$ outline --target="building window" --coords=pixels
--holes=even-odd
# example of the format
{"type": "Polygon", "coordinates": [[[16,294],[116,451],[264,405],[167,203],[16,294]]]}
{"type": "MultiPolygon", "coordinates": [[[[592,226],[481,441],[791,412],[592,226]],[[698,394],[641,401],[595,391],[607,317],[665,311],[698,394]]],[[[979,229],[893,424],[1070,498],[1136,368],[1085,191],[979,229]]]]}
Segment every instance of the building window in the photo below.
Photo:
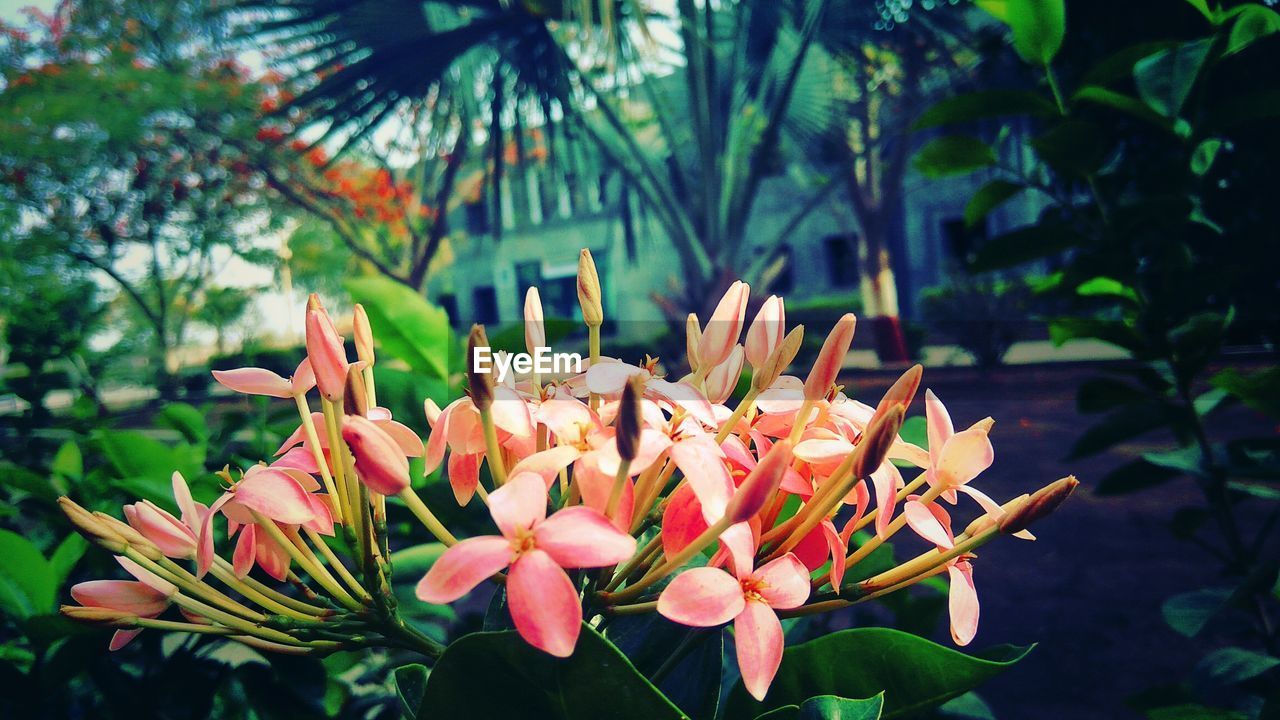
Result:
{"type": "Polygon", "coordinates": [[[465,204],[466,224],[468,234],[475,236],[482,235],[489,233],[489,221],[487,204],[483,196],[479,201],[465,204]]]}
{"type": "Polygon", "coordinates": [[[476,323],[488,325],[496,324],[498,320],[498,306],[495,288],[491,286],[480,286],[473,289],[473,314],[476,323]]]}
{"type": "Polygon", "coordinates": [[[782,295],[792,293],[794,286],[794,266],[791,246],[783,244],[775,251],[770,261],[766,266],[763,275],[768,293],[782,295]]]}
{"type": "Polygon", "coordinates": [[[532,287],[540,287],[543,281],[540,261],[530,261],[515,264],[514,268],[517,294],[516,307],[523,308],[527,291],[532,287]]]}
{"type": "Polygon", "coordinates": [[[437,299],[437,303],[446,313],[450,326],[455,327],[459,326],[457,300],[455,294],[442,294],[437,299]]]}
{"type": "Polygon", "coordinates": [[[830,235],[822,240],[830,285],[837,288],[851,287],[856,284],[858,277],[857,260],[855,251],[857,236],[852,234],[830,235]]]}

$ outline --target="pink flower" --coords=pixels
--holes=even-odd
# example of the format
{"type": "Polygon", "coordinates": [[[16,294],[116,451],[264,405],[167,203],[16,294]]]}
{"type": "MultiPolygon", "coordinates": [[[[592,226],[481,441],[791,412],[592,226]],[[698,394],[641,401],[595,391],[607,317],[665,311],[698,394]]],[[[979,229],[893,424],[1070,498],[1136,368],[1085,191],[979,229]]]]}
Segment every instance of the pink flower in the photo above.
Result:
{"type": "Polygon", "coordinates": [[[808,599],[810,588],[809,573],[794,554],[789,553],[753,571],[748,561],[735,563],[736,577],[721,569],[710,567],[695,568],[681,573],[662,591],[657,604],[658,612],[672,621],[695,627],[712,627],[733,621],[738,662],[745,688],[756,700],[763,700],[781,662],[784,645],[783,631],[775,610],[799,607],[808,599]]]}
{"type": "Polygon", "coordinates": [[[417,597],[424,602],[443,604],[459,599],[485,579],[510,567],[506,585],[509,608],[518,633],[530,644],[554,656],[566,657],[572,654],[583,618],[578,591],[562,568],[594,568],[617,564],[635,554],[636,539],[614,528],[603,514],[583,506],[568,507],[546,518],[547,490],[543,479],[532,473],[519,473],[489,496],[489,510],[502,536],[471,537],[446,550],[417,586],[417,597]]]}
{"type": "Polygon", "coordinates": [[[299,395],[303,395],[316,385],[316,381],[309,359],[304,358],[295,371],[292,377],[287,380],[274,372],[266,369],[245,367],[226,371],[214,370],[212,374],[216,381],[235,392],[252,395],[262,395],[280,398],[289,398],[299,395]]]}
{"type": "Polygon", "coordinates": [[[746,360],[754,369],[759,369],[782,341],[786,333],[784,304],[782,298],[771,295],[764,303],[747,331],[745,343],[746,360]]]}
{"type": "Polygon", "coordinates": [[[361,416],[350,416],[345,419],[341,434],[351,451],[359,478],[368,488],[383,495],[397,495],[410,485],[409,464],[403,452],[394,439],[373,422],[361,416]]]}
{"type": "MultiPolygon", "coordinates": [[[[949,578],[949,608],[951,632],[954,642],[961,646],[967,645],[976,635],[979,617],[979,603],[973,578],[973,569],[969,560],[972,555],[961,555],[947,563],[949,578]]],[[[924,504],[914,495],[908,498],[904,505],[903,512],[910,527],[923,538],[934,543],[941,551],[950,550],[955,546],[949,513],[935,503],[924,504]]]]}
{"type": "MultiPolygon", "coordinates": [[[[156,618],[170,606],[170,598],[178,592],[175,586],[146,570],[128,558],[117,556],[117,560],[124,569],[135,577],[137,581],[111,580],[98,580],[79,583],[71,588],[70,593],[74,600],[84,606],[108,609],[141,618],[156,618]]],[[[141,628],[116,630],[111,640],[109,650],[113,651],[121,649],[142,632],[141,628]]]]}
{"type": "Polygon", "coordinates": [[[959,489],[989,467],[994,461],[994,452],[986,426],[982,422],[958,433],[954,432],[952,421],[945,407],[932,391],[927,390],[925,399],[929,456],[928,480],[931,486],[946,487],[948,499],[954,502],[954,490],[959,489]]]}
{"type": "Polygon", "coordinates": [[[337,333],[330,317],[322,307],[308,310],[306,317],[306,345],[308,357],[315,374],[317,386],[324,397],[332,401],[342,400],[349,365],[342,339],[337,333]]]}
{"type": "Polygon", "coordinates": [[[854,334],[856,319],[853,314],[844,314],[832,329],[825,341],[805,382],[804,389],[804,398],[811,401],[817,401],[826,396],[842,368],[854,334]]]}
{"type": "Polygon", "coordinates": [[[703,330],[698,346],[699,367],[709,368],[719,364],[727,358],[737,342],[742,330],[746,306],[751,288],[745,283],[736,280],[728,289],[718,304],[703,330]]]}
{"type": "Polygon", "coordinates": [[[546,341],[543,311],[538,290],[534,287],[530,287],[527,291],[523,311],[526,348],[530,354],[535,353],[539,347],[546,347],[546,341]]]}

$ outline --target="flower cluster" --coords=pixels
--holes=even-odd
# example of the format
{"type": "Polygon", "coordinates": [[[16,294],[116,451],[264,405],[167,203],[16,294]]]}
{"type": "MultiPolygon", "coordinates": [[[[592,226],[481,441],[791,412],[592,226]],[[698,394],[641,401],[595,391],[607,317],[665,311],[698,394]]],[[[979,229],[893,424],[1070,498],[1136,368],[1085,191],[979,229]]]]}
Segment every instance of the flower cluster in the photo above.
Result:
{"type": "MultiPolygon", "coordinates": [[[[940,399],[926,391],[927,450],[898,434],[921,382],[919,365],[905,372],[873,407],[847,396],[836,381],[856,328],[852,314],[839,319],[804,378],[787,374],[804,338],[802,326],[787,330],[783,300],[770,296],[747,325],[748,285],[734,282],[705,324],[690,315],[687,327],[688,376],[664,376],[653,358],[635,365],[600,354],[601,290],[589,252],[582,251],[577,289],[589,335],[590,364],[583,373],[567,377],[510,376],[500,383],[471,367],[468,394],[442,409],[426,400],[427,442],[376,404],[374,338],[362,308],[353,316],[355,363],[325,310],[313,297],[306,318],[306,356],[290,379],[253,367],[214,374],[220,383],[238,392],[293,400],[301,422],[271,462],[224,475],[225,492],[207,507],[194,501],[181,475],[173,476],[177,517],[146,500],[124,508],[125,522],[62,500],[68,515],[87,536],[116,554],[133,581],[99,580],[75,585],[67,615],[118,626],[113,650],[146,628],[218,634],[282,652],[314,653],[364,645],[409,647],[434,657],[442,648],[399,620],[390,590],[385,510],[389,501],[402,502],[447,549],[416,586],[421,602],[449,604],[487,581],[503,585],[515,630],[531,645],[556,657],[572,655],[583,621],[604,629],[615,616],[654,612],[684,626],[715,627],[733,623],[738,664],[748,693],[763,699],[782,659],[782,618],[850,607],[944,573],[949,578],[951,630],[956,644],[967,644],[977,632],[979,605],[974,583],[974,550],[1002,534],[1031,539],[1026,526],[1054,509],[1077,485],[1070,477],[1001,504],[972,485],[994,460],[989,417],[958,431],[940,399]],[[497,532],[458,540],[413,491],[408,459],[422,456],[428,475],[443,466],[458,504],[485,503],[497,532]],[[927,551],[858,582],[845,582],[849,570],[904,528],[931,545],[927,551]],[[951,513],[972,500],[977,519],[956,526],[951,513]],[[751,383],[735,404],[730,398],[748,366],[751,383]],[[219,539],[234,545],[229,562],[215,553],[219,539]],[[172,604],[184,620],[160,619],[172,604]]],[[[546,343],[537,289],[531,289],[525,305],[525,337],[531,354],[546,343]]],[[[469,336],[470,351],[489,344],[479,325],[469,336]]]]}

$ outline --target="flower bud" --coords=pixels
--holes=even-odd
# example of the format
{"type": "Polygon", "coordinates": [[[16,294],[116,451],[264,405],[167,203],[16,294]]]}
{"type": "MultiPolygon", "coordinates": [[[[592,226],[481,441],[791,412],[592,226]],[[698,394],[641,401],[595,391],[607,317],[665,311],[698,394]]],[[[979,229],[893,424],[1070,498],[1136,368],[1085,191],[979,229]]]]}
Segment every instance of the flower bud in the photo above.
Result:
{"type": "Polygon", "coordinates": [[[686,352],[688,364],[691,372],[696,372],[699,366],[697,351],[702,335],[701,327],[696,314],[691,313],[687,316],[686,323],[686,352]]]}
{"type": "Polygon", "coordinates": [[[344,398],[343,409],[345,415],[356,415],[367,418],[369,411],[368,394],[363,372],[366,362],[362,360],[349,366],[344,387],[344,398]]]}
{"type": "Polygon", "coordinates": [[[759,513],[776,493],[792,460],[792,444],[788,438],[775,443],[769,451],[743,481],[729,501],[726,507],[725,516],[732,523],[744,522],[759,513]]]}
{"type": "Polygon", "coordinates": [[[108,526],[113,532],[123,537],[126,543],[150,560],[160,560],[164,555],[153,542],[126,523],[104,513],[93,512],[94,518],[108,526]]]}
{"type": "Polygon", "coordinates": [[[742,330],[746,305],[750,290],[749,285],[740,281],[735,281],[724,294],[705,326],[698,344],[698,358],[699,368],[709,368],[718,365],[728,358],[737,342],[742,330]]]}
{"type": "Polygon", "coordinates": [[[92,513],[65,496],[60,496],[58,500],[58,504],[75,529],[87,539],[115,553],[122,553],[128,544],[126,538],[101,521],[92,513]]]}
{"type": "Polygon", "coordinates": [[[707,375],[705,383],[707,399],[712,403],[723,403],[731,396],[741,376],[744,360],[744,352],[741,345],[737,345],[726,360],[714,367],[707,375]]]}
{"type": "Polygon", "coordinates": [[[764,364],[756,369],[752,379],[753,387],[757,392],[762,392],[772,386],[790,365],[802,346],[804,333],[804,325],[798,325],[788,333],[770,355],[764,364]]]}
{"type": "Polygon", "coordinates": [[[494,388],[492,374],[479,372],[476,366],[476,352],[478,348],[489,348],[489,342],[483,326],[475,323],[472,328],[468,338],[467,355],[467,373],[468,383],[473,403],[480,411],[485,411],[492,405],[494,397],[494,388]]]}
{"type": "Polygon", "coordinates": [[[834,384],[843,364],[853,338],[857,318],[853,314],[849,313],[841,317],[828,335],[806,380],[804,388],[804,398],[809,401],[816,401],[822,399],[834,384]]]}
{"type": "Polygon", "coordinates": [[[903,373],[885,393],[877,407],[877,412],[881,412],[893,405],[901,405],[905,408],[910,406],[921,383],[923,369],[921,365],[917,364],[903,373]]]}
{"type": "Polygon", "coordinates": [[[430,398],[424,398],[424,412],[430,427],[434,428],[438,419],[442,414],[442,410],[435,401],[430,398]]]}
{"type": "Polygon", "coordinates": [[[59,611],[62,615],[70,619],[82,622],[108,625],[114,627],[126,627],[134,625],[138,619],[135,614],[109,608],[99,607],[91,607],[75,605],[61,605],[59,611]]]}
{"type": "Polygon", "coordinates": [[[642,428],[641,405],[644,384],[641,376],[632,376],[624,386],[619,405],[616,423],[616,443],[619,456],[625,461],[632,461],[638,453],[642,428]]]}
{"type": "Polygon", "coordinates": [[[598,327],[603,324],[604,317],[603,313],[601,288],[598,273],[592,256],[589,250],[584,248],[580,253],[579,257],[577,281],[577,292],[585,324],[591,327],[598,327]]]}
{"type": "Polygon", "coordinates": [[[746,359],[753,369],[759,369],[768,359],[785,337],[785,313],[783,301],[780,297],[771,295],[762,306],[752,322],[746,334],[745,347],[746,359]]]}
{"type": "Polygon", "coordinates": [[[1074,492],[1080,482],[1073,476],[1068,476],[1052,483],[1038,490],[1005,517],[999,524],[999,528],[1002,533],[1011,534],[1024,530],[1036,521],[1051,513],[1074,492]]]}
{"type": "Polygon", "coordinates": [[[383,495],[396,495],[409,486],[409,464],[403,452],[393,438],[371,421],[358,415],[346,418],[341,435],[353,455],[355,468],[361,481],[372,490],[383,495]]]}
{"type": "Polygon", "coordinates": [[[308,310],[306,321],[306,345],[308,357],[321,394],[330,401],[336,401],[342,398],[345,386],[348,364],[341,337],[339,337],[328,314],[323,308],[308,310]]]}
{"type": "Polygon", "coordinates": [[[865,478],[877,469],[885,460],[892,444],[896,441],[905,418],[905,407],[901,405],[894,405],[884,412],[877,411],[870,421],[858,444],[854,461],[851,469],[854,478],[865,478]]]}
{"type": "Polygon", "coordinates": [[[997,518],[990,513],[986,513],[976,518],[965,528],[964,533],[970,538],[975,537],[993,528],[998,524],[1000,519],[1015,511],[1031,497],[1025,493],[1008,501],[1001,506],[1001,512],[997,518]]]}
{"type": "Polygon", "coordinates": [[[524,318],[524,332],[527,351],[532,355],[536,354],[538,348],[546,347],[546,339],[543,310],[538,289],[531,286],[527,291],[523,310],[524,318]]]}
{"type": "Polygon", "coordinates": [[[123,508],[128,524],[154,544],[169,558],[189,558],[196,554],[197,539],[193,531],[172,515],[149,501],[145,500],[131,505],[125,505],[123,508]]]}
{"type": "Polygon", "coordinates": [[[373,335],[367,314],[362,305],[358,303],[354,305],[353,316],[353,335],[358,359],[364,362],[371,368],[375,363],[375,359],[373,335]]]}

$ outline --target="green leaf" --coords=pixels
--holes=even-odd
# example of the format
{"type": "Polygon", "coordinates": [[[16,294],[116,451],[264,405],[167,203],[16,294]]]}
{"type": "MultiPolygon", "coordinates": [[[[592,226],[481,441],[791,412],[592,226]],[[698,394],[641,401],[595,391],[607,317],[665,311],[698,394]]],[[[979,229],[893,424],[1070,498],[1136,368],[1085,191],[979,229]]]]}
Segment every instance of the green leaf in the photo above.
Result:
{"type": "Polygon", "coordinates": [[[905,441],[926,449],[928,444],[927,439],[927,420],[918,414],[907,419],[903,424],[899,432],[900,437],[905,441]]]}
{"type": "Polygon", "coordinates": [[[1138,297],[1135,291],[1116,279],[1103,276],[1099,276],[1085,282],[1076,287],[1076,294],[1083,297],[1110,297],[1119,298],[1137,303],[1138,297]]]}
{"type": "Polygon", "coordinates": [[[1186,0],[1188,4],[1189,4],[1197,10],[1210,22],[1215,22],[1215,14],[1208,6],[1207,0],[1186,0]]]}
{"type": "Polygon", "coordinates": [[[49,563],[52,574],[54,588],[60,587],[65,581],[70,572],[82,557],[88,548],[88,541],[77,533],[72,533],[65,538],[55,549],[49,559],[49,563]]]}
{"type": "Polygon", "coordinates": [[[1211,618],[1225,606],[1235,592],[1230,588],[1207,588],[1199,590],[1180,594],[1166,600],[1162,606],[1162,614],[1165,621],[1172,629],[1188,638],[1197,636],[1211,618]]]}
{"type": "Polygon", "coordinates": [[[943,717],[958,720],[996,720],[995,716],[985,701],[976,692],[968,692],[946,703],[939,708],[938,714],[943,717]]]}
{"type": "Polygon", "coordinates": [[[1117,444],[1137,437],[1162,427],[1166,424],[1168,417],[1162,404],[1154,401],[1129,404],[1120,408],[1087,430],[1073,445],[1069,459],[1077,459],[1090,456],[1104,451],[1117,444]]]}
{"type": "Polygon", "coordinates": [[[1275,366],[1247,375],[1234,368],[1228,368],[1214,375],[1210,380],[1211,384],[1237,398],[1250,408],[1274,418],[1280,418],[1280,366],[1275,366]]]}
{"type": "Polygon", "coordinates": [[[1065,31],[1065,9],[1063,0],[1008,0],[1005,4],[1005,20],[1013,30],[1015,50],[1022,59],[1029,63],[1042,66],[1048,66],[1061,47],[1065,31]]]}
{"type": "Polygon", "coordinates": [[[347,280],[344,284],[354,301],[364,305],[376,342],[383,351],[405,362],[415,371],[433,377],[446,378],[448,374],[448,345],[451,341],[447,315],[444,310],[431,304],[422,296],[405,286],[389,279],[372,277],[347,280]]]}
{"type": "Polygon", "coordinates": [[[1280,31],[1280,14],[1269,8],[1256,4],[1249,4],[1237,8],[1238,14],[1229,34],[1228,45],[1223,55],[1229,55],[1242,51],[1259,39],[1280,31]]]}
{"type": "Polygon", "coordinates": [[[1181,473],[1195,475],[1204,475],[1204,469],[1201,462],[1202,458],[1199,447],[1195,445],[1188,445],[1171,451],[1144,453],[1142,457],[1146,462],[1181,473]]]}
{"type": "Polygon", "coordinates": [[[969,263],[970,272],[983,272],[1011,267],[1048,256],[1056,255],[1077,245],[1081,238],[1074,230],[1061,223],[1043,223],[1017,229],[994,237],[981,245],[969,263]]]}
{"type": "Polygon", "coordinates": [[[1227,487],[1235,491],[1243,493],[1262,500],[1273,501],[1280,501],[1280,489],[1275,488],[1270,486],[1238,481],[1228,481],[1227,487]]]}
{"type": "Polygon", "coordinates": [[[916,131],[998,117],[1021,115],[1036,117],[1049,117],[1056,113],[1056,106],[1047,98],[1031,91],[989,90],[963,94],[939,101],[924,111],[911,127],[916,131]]]}
{"type": "Polygon", "coordinates": [[[800,706],[788,705],[758,716],[755,720],[879,720],[883,705],[883,693],[874,697],[860,700],[853,700],[832,695],[823,695],[810,698],[800,706]]]}
{"type": "Polygon", "coordinates": [[[987,144],[975,137],[962,135],[949,135],[933,139],[918,151],[912,160],[913,166],[926,177],[937,178],[972,172],[993,165],[996,160],[995,153],[987,144]]]}
{"type": "Polygon", "coordinates": [[[446,549],[443,543],[426,543],[391,552],[390,561],[397,576],[418,578],[425,574],[446,549]]]}
{"type": "Polygon", "coordinates": [[[430,717],[430,712],[423,702],[425,696],[429,673],[428,669],[424,665],[415,663],[401,666],[395,669],[394,676],[398,698],[403,716],[411,720],[421,717],[426,718],[430,717]]]}
{"type": "Polygon", "coordinates": [[[1177,116],[1194,86],[1211,48],[1212,38],[1182,44],[1174,48],[1160,51],[1138,61],[1134,67],[1134,79],[1141,98],[1146,104],[1159,114],[1169,118],[1177,116]]]}
{"type": "Polygon", "coordinates": [[[1195,175],[1201,177],[1208,173],[1218,153],[1223,145],[1223,141],[1217,138],[1210,138],[1199,143],[1193,152],[1190,162],[1190,168],[1195,175]]]}
{"type": "Polygon", "coordinates": [[[53,473],[70,480],[79,480],[83,475],[83,458],[79,447],[74,441],[67,441],[60,446],[51,464],[50,469],[53,473]]]}
{"type": "Polygon", "coordinates": [[[1238,712],[1196,704],[1183,704],[1179,705],[1156,708],[1147,711],[1145,715],[1148,720],[1247,720],[1247,716],[1238,712]]]}
{"type": "Polygon", "coordinates": [[[1006,646],[993,648],[979,656],[966,655],[916,636],[886,628],[859,628],[838,632],[786,649],[778,673],[763,704],[750,697],[739,682],[730,693],[726,705],[725,718],[754,717],[765,710],[800,704],[814,695],[836,695],[842,697],[869,697],[884,692],[883,718],[909,717],[959,696],[1019,661],[1031,649],[1006,646]]]}
{"type": "Polygon", "coordinates": [[[180,472],[190,483],[203,475],[204,451],[202,447],[183,444],[167,444],[137,431],[99,430],[93,436],[94,441],[109,461],[116,477],[112,484],[140,499],[149,499],[171,512],[178,511],[172,496],[171,483],[172,472],[180,472]]]}
{"type": "Polygon", "coordinates": [[[25,538],[11,531],[0,529],[0,610],[17,620],[24,620],[32,616],[51,612],[55,601],[56,587],[53,569],[38,548],[25,538]]]}
{"type": "Polygon", "coordinates": [[[1179,472],[1151,464],[1142,459],[1135,459],[1110,472],[1100,480],[1094,491],[1097,496],[1115,496],[1155,487],[1180,476],[1179,472]]]}
{"type": "Polygon", "coordinates": [[[684,714],[643,677],[620,651],[585,623],[573,656],[560,660],[531,647],[513,631],[474,633],[461,638],[448,647],[429,676],[421,706],[429,708],[431,720],[513,717],[537,717],[592,720],[605,717],[621,720],[660,720],[664,718],[684,718],[684,714]]]}
{"type": "Polygon", "coordinates": [[[974,227],[996,208],[1020,193],[1026,188],[1023,184],[1002,180],[994,180],[987,183],[977,190],[967,203],[964,212],[964,221],[968,227],[974,227]]]}
{"type": "Polygon", "coordinates": [[[180,433],[187,442],[193,444],[200,444],[206,442],[209,436],[209,430],[203,414],[194,407],[186,403],[174,402],[167,405],[161,410],[156,419],[156,424],[161,427],[167,427],[180,433]]]}
{"type": "Polygon", "coordinates": [[[1205,656],[1197,665],[1195,670],[1196,682],[1214,687],[1230,686],[1239,684],[1259,676],[1280,665],[1280,659],[1264,654],[1237,647],[1228,647],[1216,650],[1205,656]]]}
{"type": "Polygon", "coordinates": [[[1071,120],[1056,125],[1047,131],[1031,140],[1030,144],[1040,158],[1055,170],[1061,173],[1081,178],[1097,171],[1107,156],[1107,147],[1100,128],[1094,122],[1071,120]]]}

